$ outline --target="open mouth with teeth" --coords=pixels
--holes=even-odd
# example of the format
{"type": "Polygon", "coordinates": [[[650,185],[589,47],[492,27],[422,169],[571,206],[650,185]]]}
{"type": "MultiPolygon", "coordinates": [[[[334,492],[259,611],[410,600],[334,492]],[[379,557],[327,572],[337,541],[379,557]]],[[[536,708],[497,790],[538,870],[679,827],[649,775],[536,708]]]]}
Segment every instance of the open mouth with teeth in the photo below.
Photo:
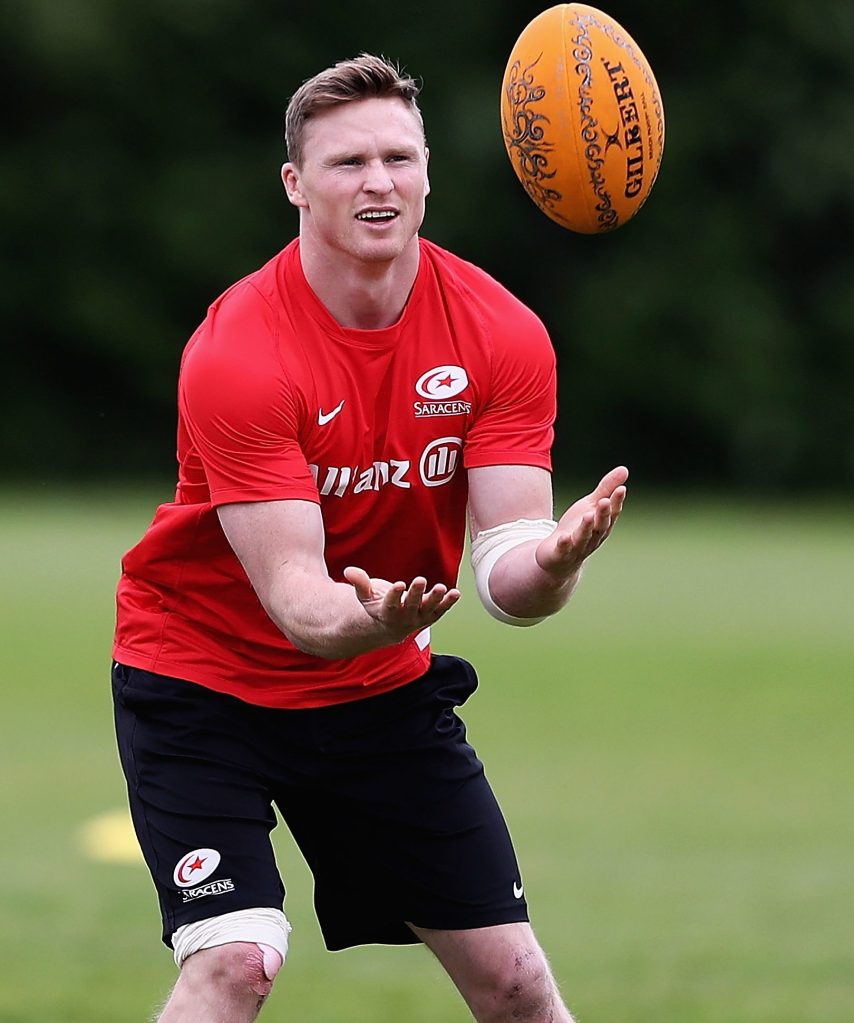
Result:
{"type": "Polygon", "coordinates": [[[398,216],[398,212],[394,210],[370,210],[361,212],[356,215],[356,219],[361,221],[378,222],[386,222],[394,219],[398,216]]]}

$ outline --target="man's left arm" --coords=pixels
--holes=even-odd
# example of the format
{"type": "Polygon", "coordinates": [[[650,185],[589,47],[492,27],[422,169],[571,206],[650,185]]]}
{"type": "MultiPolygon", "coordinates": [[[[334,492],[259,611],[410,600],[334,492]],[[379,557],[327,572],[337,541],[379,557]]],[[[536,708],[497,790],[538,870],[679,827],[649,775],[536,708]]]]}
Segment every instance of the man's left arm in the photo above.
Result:
{"type": "Polygon", "coordinates": [[[573,503],[560,517],[556,524],[552,524],[553,499],[550,473],[544,469],[526,466],[489,466],[469,469],[469,510],[474,567],[481,599],[494,616],[518,625],[531,624],[558,611],[568,601],[579,580],[585,560],[608,538],[621,512],[626,494],[627,468],[620,466],[606,474],[593,491],[573,503]]]}

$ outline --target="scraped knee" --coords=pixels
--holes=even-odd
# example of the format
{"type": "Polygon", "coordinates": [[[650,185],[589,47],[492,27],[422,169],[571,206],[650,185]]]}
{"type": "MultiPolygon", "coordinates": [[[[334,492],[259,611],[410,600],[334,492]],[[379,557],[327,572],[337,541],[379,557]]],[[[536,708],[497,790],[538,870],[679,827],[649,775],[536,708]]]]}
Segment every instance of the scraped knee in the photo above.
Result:
{"type": "Polygon", "coordinates": [[[483,1023],[504,1023],[508,1021],[555,1021],[560,1003],[555,984],[544,955],[538,948],[519,948],[497,958],[479,978],[479,983],[469,994],[475,1018],[483,1023]]]}
{"type": "Polygon", "coordinates": [[[280,953],[269,945],[258,943],[235,943],[222,949],[234,949],[235,961],[234,965],[237,975],[233,980],[240,985],[245,984],[254,994],[266,998],[272,989],[274,979],[284,963],[280,953]]]}
{"type": "Polygon", "coordinates": [[[176,963],[187,973],[203,978],[212,986],[235,993],[243,991],[265,998],[272,989],[274,979],[283,965],[287,952],[290,926],[282,912],[269,909],[239,911],[185,925],[178,929],[173,936],[176,963]]]}
{"type": "Polygon", "coordinates": [[[248,942],[231,942],[219,946],[203,949],[189,956],[182,967],[182,978],[194,986],[210,992],[217,992],[224,1004],[241,1004],[246,1001],[253,1002],[265,999],[271,992],[275,976],[282,964],[282,957],[271,947],[248,942]]]}

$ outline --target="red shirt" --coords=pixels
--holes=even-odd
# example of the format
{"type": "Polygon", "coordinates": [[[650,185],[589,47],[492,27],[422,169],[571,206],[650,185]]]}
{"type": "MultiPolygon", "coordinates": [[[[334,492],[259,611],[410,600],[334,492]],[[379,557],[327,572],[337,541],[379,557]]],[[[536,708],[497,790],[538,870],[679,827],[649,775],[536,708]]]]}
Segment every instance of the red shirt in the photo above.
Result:
{"type": "Polygon", "coordinates": [[[419,271],[409,300],[398,323],[382,330],[347,329],[338,324],[309,287],[301,268],[298,240],[217,299],[184,351],[179,381],[178,484],[174,502],[161,505],[142,540],[123,558],[114,657],[125,664],[192,681],[256,704],[290,708],[318,706],[355,699],[392,689],[421,675],[429,663],[428,630],[397,645],[345,659],[329,660],[301,653],[280,632],[263,609],[221,529],[215,507],[235,502],[299,499],[320,503],[326,535],[326,560],[331,578],[340,582],[349,563],[391,581],[424,575],[429,583],[455,584],[464,543],[468,467],[508,464],[549,467],[555,409],[554,355],[545,329],[535,315],[483,271],[422,239],[419,271]]]}

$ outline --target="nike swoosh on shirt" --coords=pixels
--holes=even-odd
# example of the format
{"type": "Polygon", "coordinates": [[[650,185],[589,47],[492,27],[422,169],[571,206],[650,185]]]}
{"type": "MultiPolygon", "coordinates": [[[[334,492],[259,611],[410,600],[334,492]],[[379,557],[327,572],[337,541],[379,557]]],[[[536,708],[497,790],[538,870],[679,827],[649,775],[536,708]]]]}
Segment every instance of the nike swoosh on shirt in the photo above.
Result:
{"type": "Polygon", "coordinates": [[[523,885],[514,882],[513,887],[513,892],[514,896],[517,900],[522,898],[524,891],[523,885]]]}
{"type": "Polygon", "coordinates": [[[323,426],[333,419],[341,410],[346,400],[342,399],[338,406],[328,413],[324,413],[322,409],[318,409],[318,425],[323,426]]]}

